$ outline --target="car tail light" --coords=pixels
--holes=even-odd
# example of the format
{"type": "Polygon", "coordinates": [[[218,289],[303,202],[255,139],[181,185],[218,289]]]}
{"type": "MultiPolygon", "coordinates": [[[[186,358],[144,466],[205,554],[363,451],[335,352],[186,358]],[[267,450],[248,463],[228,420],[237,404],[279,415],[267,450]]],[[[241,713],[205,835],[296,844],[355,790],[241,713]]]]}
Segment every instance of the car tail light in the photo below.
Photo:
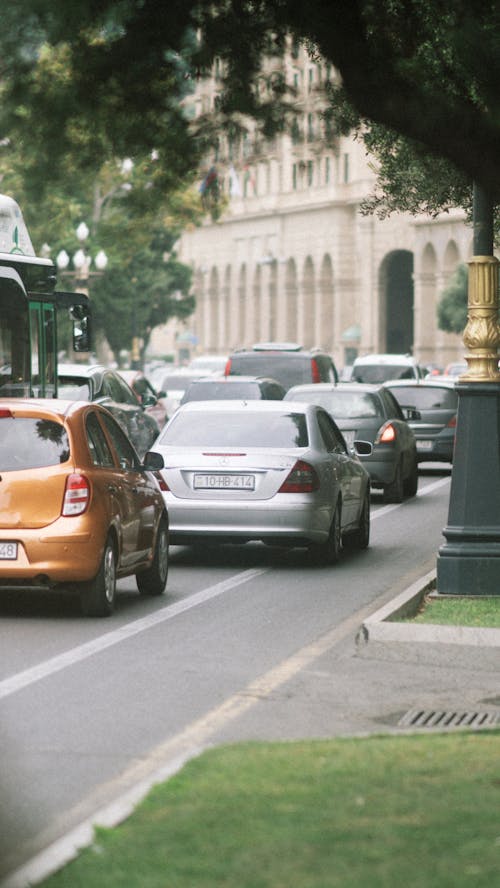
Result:
{"type": "Polygon", "coordinates": [[[278,493],[307,493],[315,491],[319,489],[319,480],[315,469],[309,464],[302,460],[298,460],[281,486],[278,493]]]}
{"type": "Polygon", "coordinates": [[[162,474],[159,472],[154,474],[157,479],[159,487],[162,492],[168,492],[170,489],[165,479],[162,474]]]}
{"type": "Polygon", "coordinates": [[[68,517],[83,514],[87,508],[90,501],[90,484],[87,478],[83,475],[74,473],[67,477],[62,510],[62,516],[68,517]]]}
{"type": "Polygon", "coordinates": [[[456,428],[457,424],[457,415],[455,414],[449,421],[447,424],[447,427],[452,428],[456,428]]]}
{"type": "Polygon", "coordinates": [[[396,429],[390,421],[380,428],[374,443],[377,444],[387,444],[394,443],[397,437],[396,429]]]}
{"type": "Polygon", "coordinates": [[[230,356],[227,360],[224,371],[224,376],[226,376],[230,375],[231,365],[232,362],[230,356]]]}
{"type": "Polygon", "coordinates": [[[318,363],[316,359],[312,357],[311,361],[312,381],[314,383],[321,383],[321,375],[318,363]]]}

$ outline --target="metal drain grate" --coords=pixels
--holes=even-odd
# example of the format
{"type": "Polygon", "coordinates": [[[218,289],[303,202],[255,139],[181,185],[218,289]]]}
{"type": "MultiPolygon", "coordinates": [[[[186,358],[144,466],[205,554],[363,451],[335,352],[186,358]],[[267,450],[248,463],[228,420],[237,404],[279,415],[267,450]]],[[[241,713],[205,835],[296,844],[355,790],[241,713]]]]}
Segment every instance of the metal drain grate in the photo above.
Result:
{"type": "Polygon", "coordinates": [[[472,728],[493,726],[497,724],[499,720],[499,713],[489,711],[452,711],[424,710],[414,709],[406,713],[398,722],[398,727],[429,728],[470,727],[472,728]]]}

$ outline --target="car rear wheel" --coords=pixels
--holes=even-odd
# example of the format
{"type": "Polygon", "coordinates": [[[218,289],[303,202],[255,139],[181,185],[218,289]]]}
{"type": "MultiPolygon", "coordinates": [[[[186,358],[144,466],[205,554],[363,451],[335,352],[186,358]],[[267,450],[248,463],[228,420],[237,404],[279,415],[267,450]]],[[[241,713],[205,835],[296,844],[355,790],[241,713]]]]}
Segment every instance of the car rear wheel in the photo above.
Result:
{"type": "Polygon", "coordinates": [[[82,584],[81,599],[81,606],[85,616],[105,617],[110,616],[114,609],[116,589],[116,553],[112,537],[109,535],[106,541],[103,555],[99,569],[94,579],[82,584]]]}
{"type": "Polygon", "coordinates": [[[337,503],[333,516],[328,537],[324,543],[315,543],[310,545],[309,550],[310,555],[315,564],[332,565],[339,561],[342,544],[341,529],[341,508],[340,503],[337,503]]]}
{"type": "Polygon", "coordinates": [[[158,596],[162,594],[166,588],[169,564],[169,534],[167,522],[163,516],[160,521],[158,529],[154,554],[152,563],[149,568],[136,574],[136,584],[141,595],[158,596]]]}
{"type": "Polygon", "coordinates": [[[360,517],[359,526],[355,531],[348,534],[343,537],[343,543],[346,548],[357,549],[364,549],[368,547],[370,538],[370,493],[368,489],[364,499],[360,517]]]}
{"type": "Polygon", "coordinates": [[[418,461],[416,453],[414,457],[411,473],[405,481],[404,484],[404,492],[406,496],[411,497],[415,496],[417,492],[418,488],[418,461]]]}
{"type": "Polygon", "coordinates": [[[400,503],[403,501],[404,493],[402,470],[401,460],[399,461],[396,467],[395,475],[393,481],[384,487],[384,501],[387,503],[400,503]]]}

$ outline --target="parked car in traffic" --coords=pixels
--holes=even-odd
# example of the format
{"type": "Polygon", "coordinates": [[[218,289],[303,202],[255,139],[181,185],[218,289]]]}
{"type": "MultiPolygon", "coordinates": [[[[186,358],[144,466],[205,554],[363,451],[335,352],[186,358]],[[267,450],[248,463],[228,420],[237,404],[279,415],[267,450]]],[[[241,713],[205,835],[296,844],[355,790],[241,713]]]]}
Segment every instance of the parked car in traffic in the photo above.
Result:
{"type": "Polygon", "coordinates": [[[233,377],[223,377],[203,378],[191,382],[180,401],[181,405],[190,401],[196,400],[200,401],[209,400],[234,399],[247,400],[282,400],[285,394],[285,389],[280,383],[273,379],[262,377],[253,377],[235,376],[233,377]]]}
{"type": "Polygon", "coordinates": [[[396,381],[386,384],[387,389],[394,395],[415,434],[418,458],[419,462],[429,461],[452,462],[455,440],[458,405],[458,395],[454,382],[429,380],[419,381],[396,381]]]}
{"type": "Polygon", "coordinates": [[[287,343],[270,342],[254,344],[253,348],[235,351],[229,356],[225,370],[226,376],[241,375],[268,376],[281,383],[286,390],[295,385],[305,383],[334,382],[338,381],[338,374],[332,358],[326,353],[318,349],[305,349],[295,343],[287,343]]]}
{"type": "Polygon", "coordinates": [[[114,608],[117,578],[134,575],[140,594],[161,595],[166,587],[168,568],[168,513],[154,472],[163,466],[162,458],[154,454],[143,465],[123,430],[108,411],[98,405],[80,401],[13,399],[0,399],[0,589],[32,588],[41,592],[55,588],[78,594],[85,614],[91,616],[109,616],[114,608]]]}
{"type": "Polygon", "coordinates": [[[160,378],[160,389],[165,392],[165,405],[170,418],[177,409],[190,383],[207,374],[199,372],[190,372],[180,368],[176,370],[170,370],[160,378]]]}
{"type": "Polygon", "coordinates": [[[160,430],[164,425],[168,418],[165,400],[166,398],[166,393],[162,391],[157,391],[149,380],[141,370],[126,369],[118,371],[120,375],[132,389],[147,413],[154,417],[160,430]]]}
{"type": "Polygon", "coordinates": [[[424,378],[427,372],[425,368],[421,367],[413,356],[402,354],[371,354],[358,357],[353,361],[352,376],[352,381],[363,383],[379,384],[392,379],[417,379],[424,378]]]}
{"type": "Polygon", "coordinates": [[[87,365],[75,363],[64,363],[58,365],[58,386],[59,396],[64,399],[92,401],[106,407],[120,424],[129,437],[133,445],[141,457],[150,449],[160,430],[156,419],[147,413],[134,392],[116,370],[99,365],[87,365]]]}
{"type": "Polygon", "coordinates": [[[194,401],[181,406],[165,427],[153,449],[163,456],[165,467],[162,471],[165,501],[168,508],[172,544],[263,541],[272,545],[306,547],[317,561],[332,564],[338,560],[342,544],[361,549],[368,546],[370,529],[370,477],[357,456],[348,452],[342,436],[328,413],[315,405],[285,403],[281,401],[194,401]]]}
{"type": "Polygon", "coordinates": [[[385,502],[401,502],[405,496],[414,496],[418,488],[418,462],[415,436],[393,395],[384,386],[355,383],[342,383],[337,386],[323,384],[294,387],[287,392],[285,401],[302,401],[321,405],[333,417],[350,448],[356,439],[368,442],[372,445],[371,451],[359,456],[370,474],[372,487],[383,489],[385,502]]]}

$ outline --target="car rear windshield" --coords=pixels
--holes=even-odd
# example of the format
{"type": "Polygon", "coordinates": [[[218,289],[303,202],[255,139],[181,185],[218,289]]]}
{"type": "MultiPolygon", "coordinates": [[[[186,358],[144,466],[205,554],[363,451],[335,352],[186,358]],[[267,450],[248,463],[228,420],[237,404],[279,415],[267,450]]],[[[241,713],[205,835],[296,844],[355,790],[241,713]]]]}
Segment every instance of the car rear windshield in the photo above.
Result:
{"type": "Polygon", "coordinates": [[[258,353],[253,353],[231,356],[231,362],[229,375],[241,375],[270,377],[278,381],[287,389],[293,386],[312,382],[311,358],[307,355],[299,355],[287,353],[258,353]]]}
{"type": "Polygon", "coordinates": [[[51,466],[66,462],[70,456],[70,449],[67,434],[63,426],[51,420],[28,417],[1,417],[0,422],[0,471],[12,471],[51,466]]]}
{"type": "Polygon", "coordinates": [[[364,364],[358,366],[354,365],[352,377],[356,382],[378,384],[393,379],[412,379],[416,377],[414,370],[411,366],[398,364],[364,364]]]}
{"type": "Polygon", "coordinates": [[[79,377],[74,378],[68,377],[59,377],[58,382],[58,394],[60,398],[71,400],[90,400],[90,383],[79,377]]]}
{"type": "Polygon", "coordinates": [[[390,389],[400,404],[406,407],[413,407],[419,410],[435,410],[444,409],[457,410],[458,396],[455,390],[450,388],[445,388],[412,386],[406,387],[402,386],[396,388],[390,389]]]}
{"type": "Polygon", "coordinates": [[[258,384],[247,382],[239,382],[229,383],[222,380],[219,382],[196,382],[189,386],[184,395],[181,403],[194,400],[223,399],[256,399],[260,398],[260,392],[258,384]]]}
{"type": "Polygon", "coordinates": [[[158,442],[163,445],[178,447],[230,447],[247,448],[251,447],[278,448],[302,448],[308,446],[308,438],[306,418],[304,414],[291,412],[281,414],[251,412],[233,413],[218,411],[204,413],[178,413],[166,427],[158,442]]]}
{"type": "Polygon", "coordinates": [[[384,414],[380,400],[377,396],[370,393],[337,390],[333,391],[317,391],[315,386],[315,390],[293,393],[293,400],[304,401],[317,404],[325,409],[336,419],[361,418],[383,418],[384,414]]]}

